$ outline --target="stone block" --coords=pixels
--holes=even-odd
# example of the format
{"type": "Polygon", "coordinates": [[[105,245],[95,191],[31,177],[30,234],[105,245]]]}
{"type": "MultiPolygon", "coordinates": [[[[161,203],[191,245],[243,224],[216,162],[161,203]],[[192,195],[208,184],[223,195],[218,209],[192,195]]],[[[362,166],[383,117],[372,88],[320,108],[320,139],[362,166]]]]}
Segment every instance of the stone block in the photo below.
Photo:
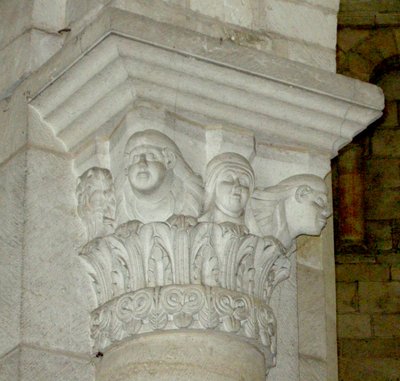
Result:
{"type": "Polygon", "coordinates": [[[339,314],[342,313],[357,312],[358,310],[357,284],[355,282],[351,283],[342,282],[338,282],[336,286],[337,286],[336,290],[337,302],[337,310],[339,314]]]}
{"type": "Polygon", "coordinates": [[[202,0],[190,0],[190,8],[194,11],[198,12],[211,17],[215,17],[222,21],[248,28],[252,28],[254,19],[258,14],[258,2],[254,0],[231,0],[227,1],[217,0],[206,1],[202,0]]]}
{"type": "Polygon", "coordinates": [[[366,179],[369,189],[384,188],[389,188],[400,187],[400,159],[392,159],[388,158],[376,159],[373,158],[366,161],[366,179]]]}
{"type": "Polygon", "coordinates": [[[22,346],[21,351],[19,381],[42,381],[47,380],[78,381],[94,381],[94,367],[93,362],[89,357],[77,356],[71,356],[67,354],[54,351],[49,351],[36,347],[22,346]]]}
{"type": "Polygon", "coordinates": [[[320,237],[302,236],[297,239],[297,257],[298,263],[307,266],[322,270],[323,268],[323,260],[321,250],[321,246],[320,237]]]}
{"type": "Polygon", "coordinates": [[[362,339],[339,339],[339,352],[341,358],[366,359],[371,358],[377,359],[390,358],[399,358],[400,354],[400,347],[397,339],[379,338],[366,338],[362,339]]]}
{"type": "Polygon", "coordinates": [[[298,3],[291,2],[283,0],[271,0],[267,2],[265,29],[268,31],[275,32],[287,37],[321,45],[328,48],[335,49],[336,43],[336,12],[328,12],[328,11],[298,3]],[[320,25],[324,25],[323,29],[320,25]]]}
{"type": "Polygon", "coordinates": [[[353,73],[355,77],[362,80],[369,79],[369,77],[374,65],[369,61],[367,57],[362,56],[361,54],[353,52],[349,52],[347,56],[349,70],[353,73]]]}
{"type": "Polygon", "coordinates": [[[395,39],[398,51],[400,51],[400,28],[395,28],[397,29],[393,29],[393,32],[395,39]]]}
{"type": "Polygon", "coordinates": [[[395,40],[391,29],[387,28],[383,28],[371,34],[365,42],[357,47],[357,51],[366,59],[367,59],[375,65],[380,63],[384,59],[397,54],[397,49],[395,40]]]}
{"type": "Polygon", "coordinates": [[[33,25],[38,28],[45,30],[56,32],[64,28],[68,25],[66,21],[66,12],[67,0],[35,0],[32,13],[32,17],[33,25]]]}
{"type": "Polygon", "coordinates": [[[31,23],[32,7],[33,2],[29,0],[21,0],[17,1],[0,1],[0,13],[2,21],[2,26],[0,29],[0,49],[4,48],[8,44],[13,40],[22,34],[31,27],[31,23]]]}
{"type": "Polygon", "coordinates": [[[378,337],[400,337],[400,314],[388,314],[386,315],[380,314],[378,315],[372,315],[372,322],[373,334],[378,337]]]}
{"type": "Polygon", "coordinates": [[[372,144],[372,152],[373,156],[376,156],[388,158],[400,158],[400,151],[398,148],[400,145],[400,130],[377,130],[374,134],[371,140],[372,144]]]}
{"type": "Polygon", "coordinates": [[[48,33],[35,29],[31,30],[31,45],[32,53],[30,63],[32,71],[37,69],[42,65],[62,47],[64,41],[62,35],[56,35],[48,33]]]}
{"type": "Polygon", "coordinates": [[[400,264],[396,264],[391,267],[391,280],[396,281],[400,281],[400,264]]]}
{"type": "Polygon", "coordinates": [[[17,81],[18,81],[29,72],[29,62],[31,53],[30,44],[30,32],[25,32],[0,51],[0,61],[2,64],[0,67],[0,98],[7,96],[9,96],[10,92],[17,81]]]}
{"type": "Polygon", "coordinates": [[[299,371],[300,381],[323,381],[328,380],[327,369],[327,365],[325,361],[300,355],[299,371]]]}
{"type": "Polygon", "coordinates": [[[304,2],[308,3],[312,5],[318,6],[325,7],[332,10],[336,11],[339,9],[339,5],[340,1],[338,0],[307,0],[304,2]]]}
{"type": "Polygon", "coordinates": [[[299,324],[297,316],[297,277],[296,258],[292,257],[291,271],[290,278],[278,285],[277,290],[273,293],[270,305],[276,313],[276,319],[281,322],[277,327],[277,347],[282,348],[280,353],[281,359],[277,363],[276,367],[271,368],[269,375],[273,381],[285,381],[288,379],[296,379],[298,372],[299,362],[298,364],[299,331],[302,327],[299,324]],[[284,305],[284,308],[278,308],[284,305]]]}
{"type": "Polygon", "coordinates": [[[390,270],[389,265],[379,264],[370,264],[362,263],[360,264],[340,264],[336,265],[336,277],[337,281],[342,282],[369,281],[389,281],[390,277],[390,270]]]}
{"type": "Polygon", "coordinates": [[[21,287],[23,245],[24,223],[24,213],[23,209],[25,193],[25,153],[21,153],[0,167],[0,208],[1,212],[0,235],[0,289],[2,293],[0,301],[0,356],[10,351],[19,343],[20,331],[21,287]]]}
{"type": "Polygon", "coordinates": [[[373,189],[371,190],[367,189],[366,194],[366,218],[376,220],[385,220],[400,219],[400,194],[396,188],[392,188],[390,189],[373,189]]]}
{"type": "Polygon", "coordinates": [[[215,1],[211,0],[212,1],[193,0],[191,1],[190,2],[190,6],[191,10],[192,10],[211,17],[214,17],[222,21],[224,20],[224,2],[219,0],[215,1]]]}
{"type": "Polygon", "coordinates": [[[337,318],[338,318],[338,337],[343,338],[366,338],[371,337],[371,319],[370,315],[358,314],[339,314],[337,318]]]}
{"type": "Polygon", "coordinates": [[[359,300],[360,312],[365,313],[395,313],[400,312],[400,282],[359,282],[359,300]]]}
{"type": "Polygon", "coordinates": [[[366,238],[368,243],[368,247],[374,250],[384,251],[387,250],[391,250],[392,246],[391,224],[391,220],[376,221],[378,220],[366,220],[366,238]]]}
{"type": "Polygon", "coordinates": [[[306,45],[300,42],[289,40],[288,43],[288,58],[295,61],[300,62],[332,72],[336,72],[336,51],[333,49],[323,48],[319,46],[311,45],[306,45]]]}
{"type": "Polygon", "coordinates": [[[357,47],[357,45],[367,38],[370,32],[369,30],[362,30],[350,28],[344,28],[339,30],[338,29],[337,42],[338,48],[343,51],[346,52],[357,47]]]}
{"type": "Polygon", "coordinates": [[[394,128],[398,126],[400,122],[399,123],[398,113],[400,110],[398,110],[398,106],[397,101],[390,101],[386,100],[385,105],[385,107],[382,118],[379,121],[379,129],[386,128],[394,128]]]}
{"type": "Polygon", "coordinates": [[[59,35],[50,34],[36,29],[30,29],[14,40],[0,51],[0,60],[2,64],[0,68],[0,98],[8,97],[14,89],[16,85],[30,73],[38,68],[45,62],[57,51],[61,48],[64,39],[59,35]]]}
{"type": "Polygon", "coordinates": [[[302,291],[298,293],[298,301],[299,309],[298,313],[299,325],[299,350],[301,354],[321,359],[326,358],[326,315],[325,306],[324,283],[324,275],[322,271],[298,264],[297,269],[298,289],[302,291]]]}
{"type": "Polygon", "coordinates": [[[12,351],[6,355],[0,358],[0,381],[19,381],[19,374],[20,355],[20,351],[19,346],[12,351]]]}
{"type": "Polygon", "coordinates": [[[77,352],[90,352],[91,348],[89,336],[89,313],[95,306],[89,280],[78,255],[78,249],[82,244],[84,229],[79,220],[76,212],[75,195],[76,180],[72,172],[71,159],[30,148],[28,156],[25,239],[24,284],[22,328],[24,342],[33,343],[47,347],[77,352]]]}
{"type": "Polygon", "coordinates": [[[400,263],[399,261],[400,261],[399,255],[396,253],[390,252],[386,252],[388,253],[378,253],[380,254],[376,256],[377,262],[378,263],[393,265],[396,265],[400,263]]]}
{"type": "Polygon", "coordinates": [[[356,361],[353,359],[348,359],[342,358],[339,364],[339,380],[364,381],[396,381],[399,379],[400,369],[400,360],[396,359],[364,359],[361,361],[356,361]]]}
{"type": "Polygon", "coordinates": [[[366,254],[364,253],[360,254],[356,253],[346,252],[347,253],[336,254],[335,259],[336,264],[345,264],[366,263],[375,263],[377,262],[375,256],[371,254],[366,254]]]}
{"type": "Polygon", "coordinates": [[[394,101],[398,101],[400,97],[400,83],[399,85],[400,77],[400,73],[397,72],[399,71],[394,70],[389,72],[388,72],[383,75],[381,80],[380,80],[376,83],[382,88],[385,94],[385,99],[389,102],[394,101]]]}
{"type": "Polygon", "coordinates": [[[0,101],[0,140],[2,143],[2,148],[0,151],[0,163],[10,159],[12,156],[26,144],[28,136],[27,131],[28,130],[27,125],[28,115],[26,101],[23,91],[16,90],[12,97],[0,101]]]}
{"type": "Polygon", "coordinates": [[[74,22],[80,19],[84,16],[90,15],[99,10],[103,7],[105,2],[106,4],[110,0],[70,0],[66,2],[65,17],[65,25],[69,25],[74,22]]]}

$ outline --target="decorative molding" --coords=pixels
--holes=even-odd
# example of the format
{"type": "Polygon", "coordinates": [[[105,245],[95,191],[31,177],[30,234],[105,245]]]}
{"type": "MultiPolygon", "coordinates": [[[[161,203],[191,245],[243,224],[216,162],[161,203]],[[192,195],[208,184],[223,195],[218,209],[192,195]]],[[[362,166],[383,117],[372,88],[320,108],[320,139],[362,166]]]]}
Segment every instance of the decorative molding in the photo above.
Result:
{"type": "Polygon", "coordinates": [[[53,74],[52,82],[43,83],[43,88],[36,91],[30,104],[63,144],[66,151],[78,154],[93,141],[94,136],[107,140],[115,130],[122,117],[138,98],[161,104],[175,112],[189,113],[195,122],[198,116],[207,117],[210,124],[234,125],[252,131],[261,142],[319,153],[330,158],[336,155],[338,149],[350,141],[352,137],[381,115],[382,95],[377,88],[331,73],[326,72],[235,44],[221,45],[219,40],[175,27],[162,24],[118,10],[111,9],[103,15],[104,19],[96,32],[101,34],[86,33],[84,42],[86,49],[61,71],[57,56],[48,63],[53,74]],[[89,37],[93,38],[92,45],[88,45],[89,37]],[[51,69],[52,61],[57,66],[51,69]]]}
{"type": "Polygon", "coordinates": [[[146,288],[124,294],[114,299],[92,312],[91,329],[95,351],[105,351],[113,344],[129,338],[133,338],[137,335],[162,330],[193,329],[198,330],[213,330],[237,335],[248,341],[259,348],[264,355],[267,369],[275,365],[277,352],[276,321],[273,311],[268,305],[256,298],[243,293],[233,291],[218,287],[213,287],[198,285],[171,285],[167,286],[146,288]]]}

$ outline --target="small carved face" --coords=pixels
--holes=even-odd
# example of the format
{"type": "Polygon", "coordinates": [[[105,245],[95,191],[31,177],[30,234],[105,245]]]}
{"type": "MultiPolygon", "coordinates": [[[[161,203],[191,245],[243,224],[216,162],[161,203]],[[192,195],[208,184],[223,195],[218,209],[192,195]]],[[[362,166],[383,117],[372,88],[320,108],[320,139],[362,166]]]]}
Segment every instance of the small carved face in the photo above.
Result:
{"type": "Polygon", "coordinates": [[[110,188],[102,189],[101,183],[98,188],[99,189],[94,190],[89,199],[89,203],[90,207],[94,212],[98,212],[106,219],[113,219],[115,211],[115,201],[112,195],[112,189],[110,188]]]}
{"type": "Polygon", "coordinates": [[[130,154],[130,165],[128,168],[128,177],[133,190],[145,194],[150,194],[159,188],[164,181],[167,171],[166,160],[162,152],[159,148],[150,146],[142,146],[134,149],[130,154]]]}
{"type": "Polygon", "coordinates": [[[329,208],[328,201],[326,193],[311,188],[307,186],[302,190],[303,194],[300,195],[301,215],[301,220],[302,234],[313,235],[319,235],[327,223],[327,219],[331,213],[329,208]]]}
{"type": "Polygon", "coordinates": [[[215,190],[215,203],[218,208],[229,215],[240,215],[243,211],[249,198],[250,192],[250,184],[251,180],[248,174],[239,170],[231,170],[229,169],[222,172],[222,174],[218,177],[215,190]]]}

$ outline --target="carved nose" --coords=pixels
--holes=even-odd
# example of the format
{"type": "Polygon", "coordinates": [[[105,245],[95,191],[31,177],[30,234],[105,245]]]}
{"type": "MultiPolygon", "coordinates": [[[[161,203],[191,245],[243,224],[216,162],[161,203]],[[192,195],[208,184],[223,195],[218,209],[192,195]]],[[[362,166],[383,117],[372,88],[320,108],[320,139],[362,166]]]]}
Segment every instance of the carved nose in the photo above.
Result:
{"type": "Polygon", "coordinates": [[[139,164],[147,166],[146,154],[145,156],[145,154],[141,154],[139,157],[138,165],[139,164]]]}
{"type": "Polygon", "coordinates": [[[331,217],[329,216],[333,213],[332,212],[329,207],[328,207],[324,209],[321,214],[322,214],[322,216],[326,218],[331,217]]]}

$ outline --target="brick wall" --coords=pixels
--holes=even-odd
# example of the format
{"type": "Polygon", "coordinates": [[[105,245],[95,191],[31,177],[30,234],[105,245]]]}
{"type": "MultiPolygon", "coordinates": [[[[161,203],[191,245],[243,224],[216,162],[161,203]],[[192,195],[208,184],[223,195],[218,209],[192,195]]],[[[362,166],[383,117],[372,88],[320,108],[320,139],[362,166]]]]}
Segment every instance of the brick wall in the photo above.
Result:
{"type": "Polygon", "coordinates": [[[336,208],[336,257],[339,381],[391,381],[400,380],[400,160],[400,12],[399,2],[386,2],[387,9],[381,10],[383,2],[365,2],[348,0],[343,1],[339,18],[337,57],[338,72],[364,81],[370,81],[382,87],[385,93],[386,103],[384,116],[354,141],[334,162],[334,193],[336,208]],[[348,197],[342,197],[345,191],[348,197]]]}

